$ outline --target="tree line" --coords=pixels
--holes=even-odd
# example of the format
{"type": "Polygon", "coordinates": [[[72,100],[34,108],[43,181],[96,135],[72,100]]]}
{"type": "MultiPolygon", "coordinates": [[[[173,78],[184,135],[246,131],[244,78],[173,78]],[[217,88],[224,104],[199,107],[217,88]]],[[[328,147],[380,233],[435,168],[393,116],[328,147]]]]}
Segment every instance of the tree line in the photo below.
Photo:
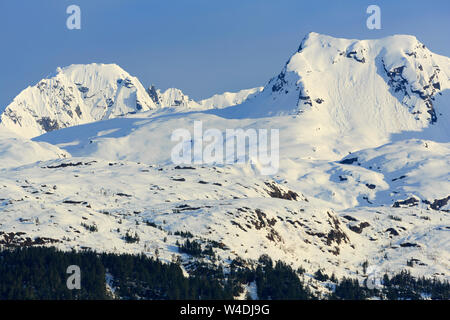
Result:
{"type": "MultiPolygon", "coordinates": [[[[256,293],[259,299],[272,299],[276,300],[293,299],[318,299],[319,294],[311,291],[311,278],[323,282],[331,289],[329,294],[320,298],[331,299],[348,299],[355,300],[376,298],[383,299],[450,299],[450,282],[427,278],[414,278],[407,270],[393,276],[384,275],[379,288],[371,289],[356,279],[346,278],[339,280],[333,275],[330,277],[320,270],[310,276],[302,277],[305,272],[302,268],[295,270],[290,266],[280,261],[274,262],[268,255],[263,255],[253,266],[240,259],[234,259],[226,269],[223,265],[193,259],[189,265],[189,278],[184,275],[179,261],[164,263],[157,258],[140,255],[105,253],[98,253],[86,250],[80,252],[72,251],[62,251],[48,247],[23,247],[0,250],[0,300],[11,299],[19,300],[38,299],[49,299],[53,300],[66,299],[152,299],[156,300],[201,299],[223,299],[230,300],[239,295],[243,294],[245,285],[252,283],[256,284],[256,293]],[[67,269],[68,265],[78,265],[81,271],[81,290],[68,290],[66,283],[68,278],[67,269]],[[107,289],[112,286],[113,291],[107,289]]],[[[191,241],[179,246],[180,251],[196,254],[200,252],[197,244],[191,241]]]]}

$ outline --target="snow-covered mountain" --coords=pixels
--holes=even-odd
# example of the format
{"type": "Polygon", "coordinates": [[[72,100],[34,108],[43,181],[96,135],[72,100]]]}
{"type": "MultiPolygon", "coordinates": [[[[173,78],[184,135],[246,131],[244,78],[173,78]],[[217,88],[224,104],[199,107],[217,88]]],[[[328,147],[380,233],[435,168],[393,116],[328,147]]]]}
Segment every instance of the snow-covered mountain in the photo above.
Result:
{"type": "Polygon", "coordinates": [[[146,90],[137,78],[132,76],[115,64],[89,64],[87,65],[73,65],[57,69],[56,75],[39,81],[35,86],[29,87],[22,91],[4,111],[0,116],[0,127],[6,128],[23,137],[30,138],[38,136],[44,133],[68,127],[119,117],[125,117],[145,111],[180,112],[228,107],[239,104],[263,88],[257,88],[244,90],[234,93],[228,92],[197,102],[177,88],[169,88],[163,92],[152,85],[146,90]]]}
{"type": "Polygon", "coordinates": [[[35,86],[29,87],[22,91],[5,110],[1,116],[0,125],[9,129],[24,137],[33,137],[58,129],[91,122],[108,119],[134,112],[151,110],[157,108],[138,79],[132,76],[115,64],[90,64],[88,65],[73,65],[63,68],[58,68],[56,75],[50,78],[39,81],[35,86]]]}
{"type": "Polygon", "coordinates": [[[212,109],[218,109],[238,105],[250,99],[262,91],[264,87],[259,87],[241,90],[236,92],[225,92],[221,94],[216,94],[209,98],[198,101],[193,100],[179,89],[175,88],[169,88],[164,91],[157,89],[153,84],[146,90],[155,104],[161,108],[170,108],[173,112],[186,111],[196,111],[212,109]]]}
{"type": "MultiPolygon", "coordinates": [[[[171,261],[178,255],[185,266],[191,264],[196,258],[177,252],[176,242],[184,241],[180,232],[188,233],[203,246],[214,243],[215,263],[226,265],[233,259],[241,259],[250,263],[263,254],[285,261],[295,268],[304,267],[309,275],[321,267],[329,274],[364,278],[362,263],[375,267],[380,274],[397,272],[406,268],[414,275],[436,276],[449,279],[450,248],[448,238],[450,214],[444,207],[427,210],[423,203],[404,202],[398,205],[357,205],[344,210],[334,210],[330,203],[303,193],[283,182],[257,176],[248,166],[208,167],[202,166],[149,165],[144,163],[73,157],[69,159],[48,161],[16,168],[8,168],[0,172],[0,211],[0,244],[17,245],[32,245],[35,238],[45,239],[44,243],[67,250],[88,248],[109,252],[143,253],[152,256],[157,250],[162,261],[171,261]],[[141,241],[130,244],[124,239],[127,233],[137,234],[141,241]],[[410,259],[415,261],[414,267],[408,266],[410,259]]],[[[327,184],[325,172],[320,178],[316,172],[316,185],[327,184]]],[[[341,173],[344,179],[359,179],[358,175],[341,173]]],[[[342,180],[340,190],[345,190],[349,184],[342,180]]],[[[397,183],[402,184],[402,177],[397,183]]]]}
{"type": "Polygon", "coordinates": [[[104,251],[153,254],[157,248],[163,261],[170,261],[175,254],[188,266],[195,258],[176,251],[176,241],[183,241],[179,231],[188,232],[204,246],[213,243],[217,260],[208,262],[227,264],[234,258],[250,263],[264,253],[297,267],[303,266],[309,274],[323,267],[328,274],[366,278],[362,266],[367,263],[381,273],[395,273],[406,268],[414,274],[450,279],[450,121],[450,59],[432,53],[413,36],[394,36],[378,40],[347,40],[311,33],[302,42],[298,51],[289,60],[280,74],[269,81],[265,87],[218,95],[197,103],[177,89],[160,90],[152,86],[147,90],[126,74],[102,76],[104,66],[96,66],[98,73],[85,71],[89,66],[68,67],[58,72],[59,83],[56,87],[45,85],[28,88],[14,100],[2,117],[2,125],[31,137],[47,131],[42,126],[43,118],[58,115],[58,129],[28,140],[0,137],[0,157],[9,159],[0,172],[0,237],[0,243],[7,241],[20,245],[33,242],[36,237],[46,238],[50,244],[66,249],[87,247],[104,251]],[[202,121],[203,131],[217,128],[221,133],[231,128],[279,129],[279,171],[271,176],[261,176],[255,164],[174,165],[171,160],[172,132],[182,127],[192,132],[195,121],[202,121]],[[34,149],[44,147],[27,161],[18,161],[12,150],[25,142],[34,149]],[[109,91],[115,92],[111,112],[91,115],[109,91]],[[138,234],[141,241],[131,244],[123,240],[127,231],[138,234]],[[67,110],[75,111],[79,104],[82,114],[71,123],[67,110]],[[53,90],[57,98],[49,99],[53,90]],[[96,225],[91,230],[85,225],[96,225]]]}
{"type": "Polygon", "coordinates": [[[153,85],[146,90],[154,103],[161,108],[170,108],[177,109],[177,111],[193,109],[197,109],[201,107],[197,102],[190,98],[179,89],[175,88],[169,88],[163,92],[159,89],[158,89],[153,85]]]}
{"type": "Polygon", "coordinates": [[[319,126],[326,127],[339,133],[352,134],[365,132],[366,136],[376,131],[388,134],[405,130],[419,130],[437,122],[449,123],[450,117],[449,95],[450,83],[450,59],[433,53],[413,36],[397,35],[377,40],[358,40],[340,39],[311,32],[303,40],[297,52],[292,55],[280,73],[268,82],[262,93],[238,107],[228,109],[218,115],[237,118],[250,117],[264,117],[278,115],[297,115],[310,118],[319,126]]]}

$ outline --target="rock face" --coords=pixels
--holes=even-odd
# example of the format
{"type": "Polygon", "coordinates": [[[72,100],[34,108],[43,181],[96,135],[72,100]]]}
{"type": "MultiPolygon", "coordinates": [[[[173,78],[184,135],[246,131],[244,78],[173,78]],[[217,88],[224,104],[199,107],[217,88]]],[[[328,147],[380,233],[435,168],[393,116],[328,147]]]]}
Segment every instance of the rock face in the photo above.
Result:
{"type": "Polygon", "coordinates": [[[36,85],[23,90],[5,110],[0,119],[0,125],[24,137],[31,138],[58,129],[116,117],[128,114],[157,108],[156,104],[151,99],[137,78],[133,77],[118,66],[113,64],[90,64],[88,65],[74,65],[64,68],[58,68],[55,76],[39,81],[36,85]]]}

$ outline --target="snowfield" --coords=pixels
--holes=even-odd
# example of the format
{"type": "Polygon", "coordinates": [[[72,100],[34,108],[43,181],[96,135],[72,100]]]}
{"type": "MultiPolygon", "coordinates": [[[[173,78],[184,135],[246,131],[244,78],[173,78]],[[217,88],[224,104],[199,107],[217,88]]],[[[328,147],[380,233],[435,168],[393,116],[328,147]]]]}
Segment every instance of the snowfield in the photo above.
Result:
{"type": "Polygon", "coordinates": [[[315,199],[294,191],[269,179],[256,178],[246,167],[238,168],[157,166],[120,161],[112,162],[90,158],[73,158],[69,160],[54,160],[17,168],[5,169],[1,172],[2,184],[0,189],[2,245],[27,243],[40,236],[47,243],[66,249],[90,248],[103,251],[136,253],[143,252],[153,255],[158,248],[160,258],[170,261],[173,255],[179,255],[175,242],[184,240],[176,232],[190,232],[204,244],[217,243],[215,250],[224,265],[237,257],[256,260],[263,253],[290,263],[295,267],[302,266],[312,273],[320,267],[339,276],[356,274],[366,260],[384,271],[394,272],[406,267],[407,260],[417,259],[418,266],[413,268],[413,274],[438,275],[448,277],[449,257],[448,237],[449,229],[449,212],[415,207],[363,206],[337,211],[315,199]],[[125,238],[127,233],[139,236],[139,243],[126,243],[125,238]],[[96,226],[96,231],[89,230],[88,226],[96,226]]]}
{"type": "MultiPolygon", "coordinates": [[[[450,279],[450,59],[433,53],[414,37],[399,35],[377,40],[350,40],[309,33],[280,72],[263,87],[222,94],[196,102],[178,89],[159,90],[152,86],[147,89],[134,77],[115,65],[75,65],[58,70],[56,75],[22,91],[0,117],[0,245],[52,245],[66,250],[91,248],[99,251],[145,253],[169,262],[180,256],[185,265],[194,258],[178,252],[177,242],[185,241],[181,233],[189,233],[204,246],[212,245],[217,258],[208,262],[226,265],[238,257],[250,263],[264,253],[312,273],[321,268],[330,275],[366,278],[362,266],[366,263],[380,273],[396,273],[406,268],[414,275],[450,279]],[[257,164],[173,164],[170,153],[176,143],[171,140],[172,131],[181,128],[193,131],[195,121],[201,121],[204,129],[279,129],[279,171],[273,176],[260,175],[257,164]]],[[[249,283],[248,292],[255,291],[249,283]]]]}

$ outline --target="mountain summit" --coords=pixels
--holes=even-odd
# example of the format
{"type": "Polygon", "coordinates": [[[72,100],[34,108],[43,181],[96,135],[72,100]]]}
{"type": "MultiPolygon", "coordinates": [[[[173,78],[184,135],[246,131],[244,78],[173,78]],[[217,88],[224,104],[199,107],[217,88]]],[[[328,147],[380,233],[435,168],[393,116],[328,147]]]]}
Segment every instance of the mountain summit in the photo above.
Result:
{"type": "Polygon", "coordinates": [[[5,110],[1,117],[1,125],[25,137],[33,137],[51,131],[62,128],[116,117],[124,114],[153,109],[157,108],[137,78],[132,76],[115,64],[89,64],[87,65],[73,65],[63,68],[58,68],[55,76],[39,81],[35,86],[29,87],[22,91],[5,110]]]}
{"type": "Polygon", "coordinates": [[[449,110],[440,98],[450,87],[450,59],[433,53],[413,36],[403,35],[396,35],[376,40],[361,40],[341,39],[310,32],[302,41],[297,51],[292,55],[279,74],[269,81],[261,94],[239,106],[224,111],[222,115],[229,117],[263,117],[281,115],[301,115],[312,118],[328,127],[336,128],[338,132],[347,132],[370,124],[379,129],[389,133],[405,130],[419,130],[437,122],[441,116],[448,117],[449,110]]]}

